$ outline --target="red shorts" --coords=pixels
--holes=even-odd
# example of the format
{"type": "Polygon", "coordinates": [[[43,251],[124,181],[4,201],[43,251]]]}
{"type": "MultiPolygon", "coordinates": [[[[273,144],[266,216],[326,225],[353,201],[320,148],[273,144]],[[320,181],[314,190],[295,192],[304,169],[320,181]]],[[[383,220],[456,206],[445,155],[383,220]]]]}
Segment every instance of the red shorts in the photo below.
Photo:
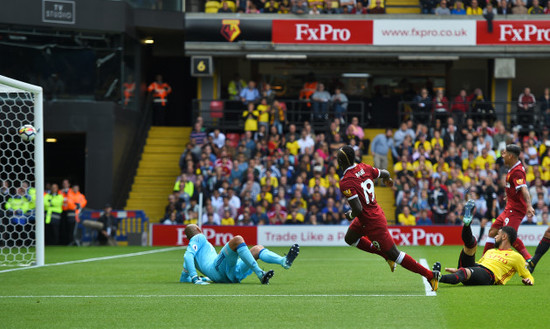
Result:
{"type": "Polygon", "coordinates": [[[517,231],[525,215],[513,210],[507,210],[505,209],[498,217],[495,221],[491,226],[493,228],[499,229],[504,226],[508,226],[512,227],[517,231]]]}
{"type": "Polygon", "coordinates": [[[383,252],[387,251],[392,248],[395,244],[387,228],[386,222],[384,218],[383,223],[379,221],[375,221],[372,223],[364,224],[356,217],[352,222],[348,229],[367,237],[377,248],[383,252]]]}

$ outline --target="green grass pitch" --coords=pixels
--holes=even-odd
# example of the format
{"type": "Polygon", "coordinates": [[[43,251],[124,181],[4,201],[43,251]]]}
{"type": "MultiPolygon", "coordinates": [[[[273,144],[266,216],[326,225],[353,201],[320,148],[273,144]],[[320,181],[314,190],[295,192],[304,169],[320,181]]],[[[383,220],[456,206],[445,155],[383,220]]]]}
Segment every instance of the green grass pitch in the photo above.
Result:
{"type": "MultiPolygon", "coordinates": [[[[0,328],[498,328],[546,328],[549,322],[550,256],[544,257],[535,272],[535,286],[525,287],[516,275],[506,286],[472,287],[441,285],[436,296],[427,296],[421,277],[400,267],[393,274],[382,258],[348,247],[303,247],[291,270],[260,262],[262,269],[275,269],[275,275],[268,286],[261,286],[254,274],[239,284],[213,284],[206,286],[178,283],[184,250],[180,248],[104,247],[75,248],[67,247],[47,247],[46,262],[50,264],[163,249],[162,252],[5,272],[8,268],[0,267],[0,328]]],[[[444,267],[456,267],[460,246],[438,247],[406,247],[400,248],[416,259],[425,258],[430,265],[440,260],[444,267]]],[[[271,248],[274,252],[285,253],[289,248],[271,248]]]]}

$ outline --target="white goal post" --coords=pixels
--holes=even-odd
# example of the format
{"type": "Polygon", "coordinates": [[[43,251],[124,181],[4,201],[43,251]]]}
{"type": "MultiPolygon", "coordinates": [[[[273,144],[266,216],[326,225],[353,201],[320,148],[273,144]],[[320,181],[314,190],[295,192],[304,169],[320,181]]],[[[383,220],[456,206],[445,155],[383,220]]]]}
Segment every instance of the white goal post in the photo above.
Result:
{"type": "MultiPolygon", "coordinates": [[[[3,193],[7,192],[3,199],[0,227],[0,266],[25,266],[32,265],[43,266],[45,262],[44,252],[45,248],[44,199],[44,152],[43,117],[43,88],[0,75],[0,185],[3,193]],[[30,210],[26,212],[32,216],[14,216],[10,218],[10,214],[21,214],[21,210],[7,212],[5,204],[10,196],[17,200],[17,193],[25,193],[34,188],[35,192],[31,193],[36,197],[31,204],[35,203],[34,211],[30,210]],[[25,124],[32,124],[36,130],[36,135],[33,141],[25,142],[18,135],[18,129],[25,124]],[[17,230],[21,227],[28,227],[22,233],[17,230]]],[[[29,194],[25,195],[30,199],[29,194]]]]}

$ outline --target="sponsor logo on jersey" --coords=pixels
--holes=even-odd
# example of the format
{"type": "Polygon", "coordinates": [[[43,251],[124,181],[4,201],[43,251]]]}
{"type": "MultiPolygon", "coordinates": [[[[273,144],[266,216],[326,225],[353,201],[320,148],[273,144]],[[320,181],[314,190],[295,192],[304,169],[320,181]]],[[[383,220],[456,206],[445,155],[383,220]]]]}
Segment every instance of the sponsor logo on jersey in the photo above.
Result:
{"type": "Polygon", "coordinates": [[[345,190],[343,192],[345,196],[346,194],[346,197],[348,197],[352,195],[352,193],[350,189],[345,190]]]}
{"type": "Polygon", "coordinates": [[[516,185],[521,185],[525,184],[525,180],[522,178],[518,178],[520,179],[516,179],[516,185]]]}
{"type": "Polygon", "coordinates": [[[233,42],[241,33],[241,31],[239,27],[240,21],[241,20],[235,19],[229,19],[225,20],[222,20],[222,27],[220,32],[229,42],[233,42]]]}

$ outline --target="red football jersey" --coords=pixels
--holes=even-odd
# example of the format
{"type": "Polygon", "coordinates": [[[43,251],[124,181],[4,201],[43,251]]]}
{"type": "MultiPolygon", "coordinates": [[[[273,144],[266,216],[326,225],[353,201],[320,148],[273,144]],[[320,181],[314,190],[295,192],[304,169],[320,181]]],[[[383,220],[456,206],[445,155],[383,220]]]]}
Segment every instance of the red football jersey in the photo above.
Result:
{"type": "Polygon", "coordinates": [[[384,213],[376,201],[374,187],[374,180],[378,178],[381,172],[378,169],[364,163],[360,163],[346,169],[340,183],[340,189],[343,195],[349,200],[356,198],[359,198],[362,206],[362,213],[358,216],[360,220],[373,219],[383,219],[385,223],[384,213]]]}
{"type": "Polygon", "coordinates": [[[511,210],[515,212],[519,212],[521,216],[525,216],[527,208],[526,202],[523,197],[519,189],[523,186],[527,187],[526,182],[526,176],[524,167],[519,160],[508,172],[506,179],[506,191],[507,201],[506,205],[505,210],[511,210]]]}

